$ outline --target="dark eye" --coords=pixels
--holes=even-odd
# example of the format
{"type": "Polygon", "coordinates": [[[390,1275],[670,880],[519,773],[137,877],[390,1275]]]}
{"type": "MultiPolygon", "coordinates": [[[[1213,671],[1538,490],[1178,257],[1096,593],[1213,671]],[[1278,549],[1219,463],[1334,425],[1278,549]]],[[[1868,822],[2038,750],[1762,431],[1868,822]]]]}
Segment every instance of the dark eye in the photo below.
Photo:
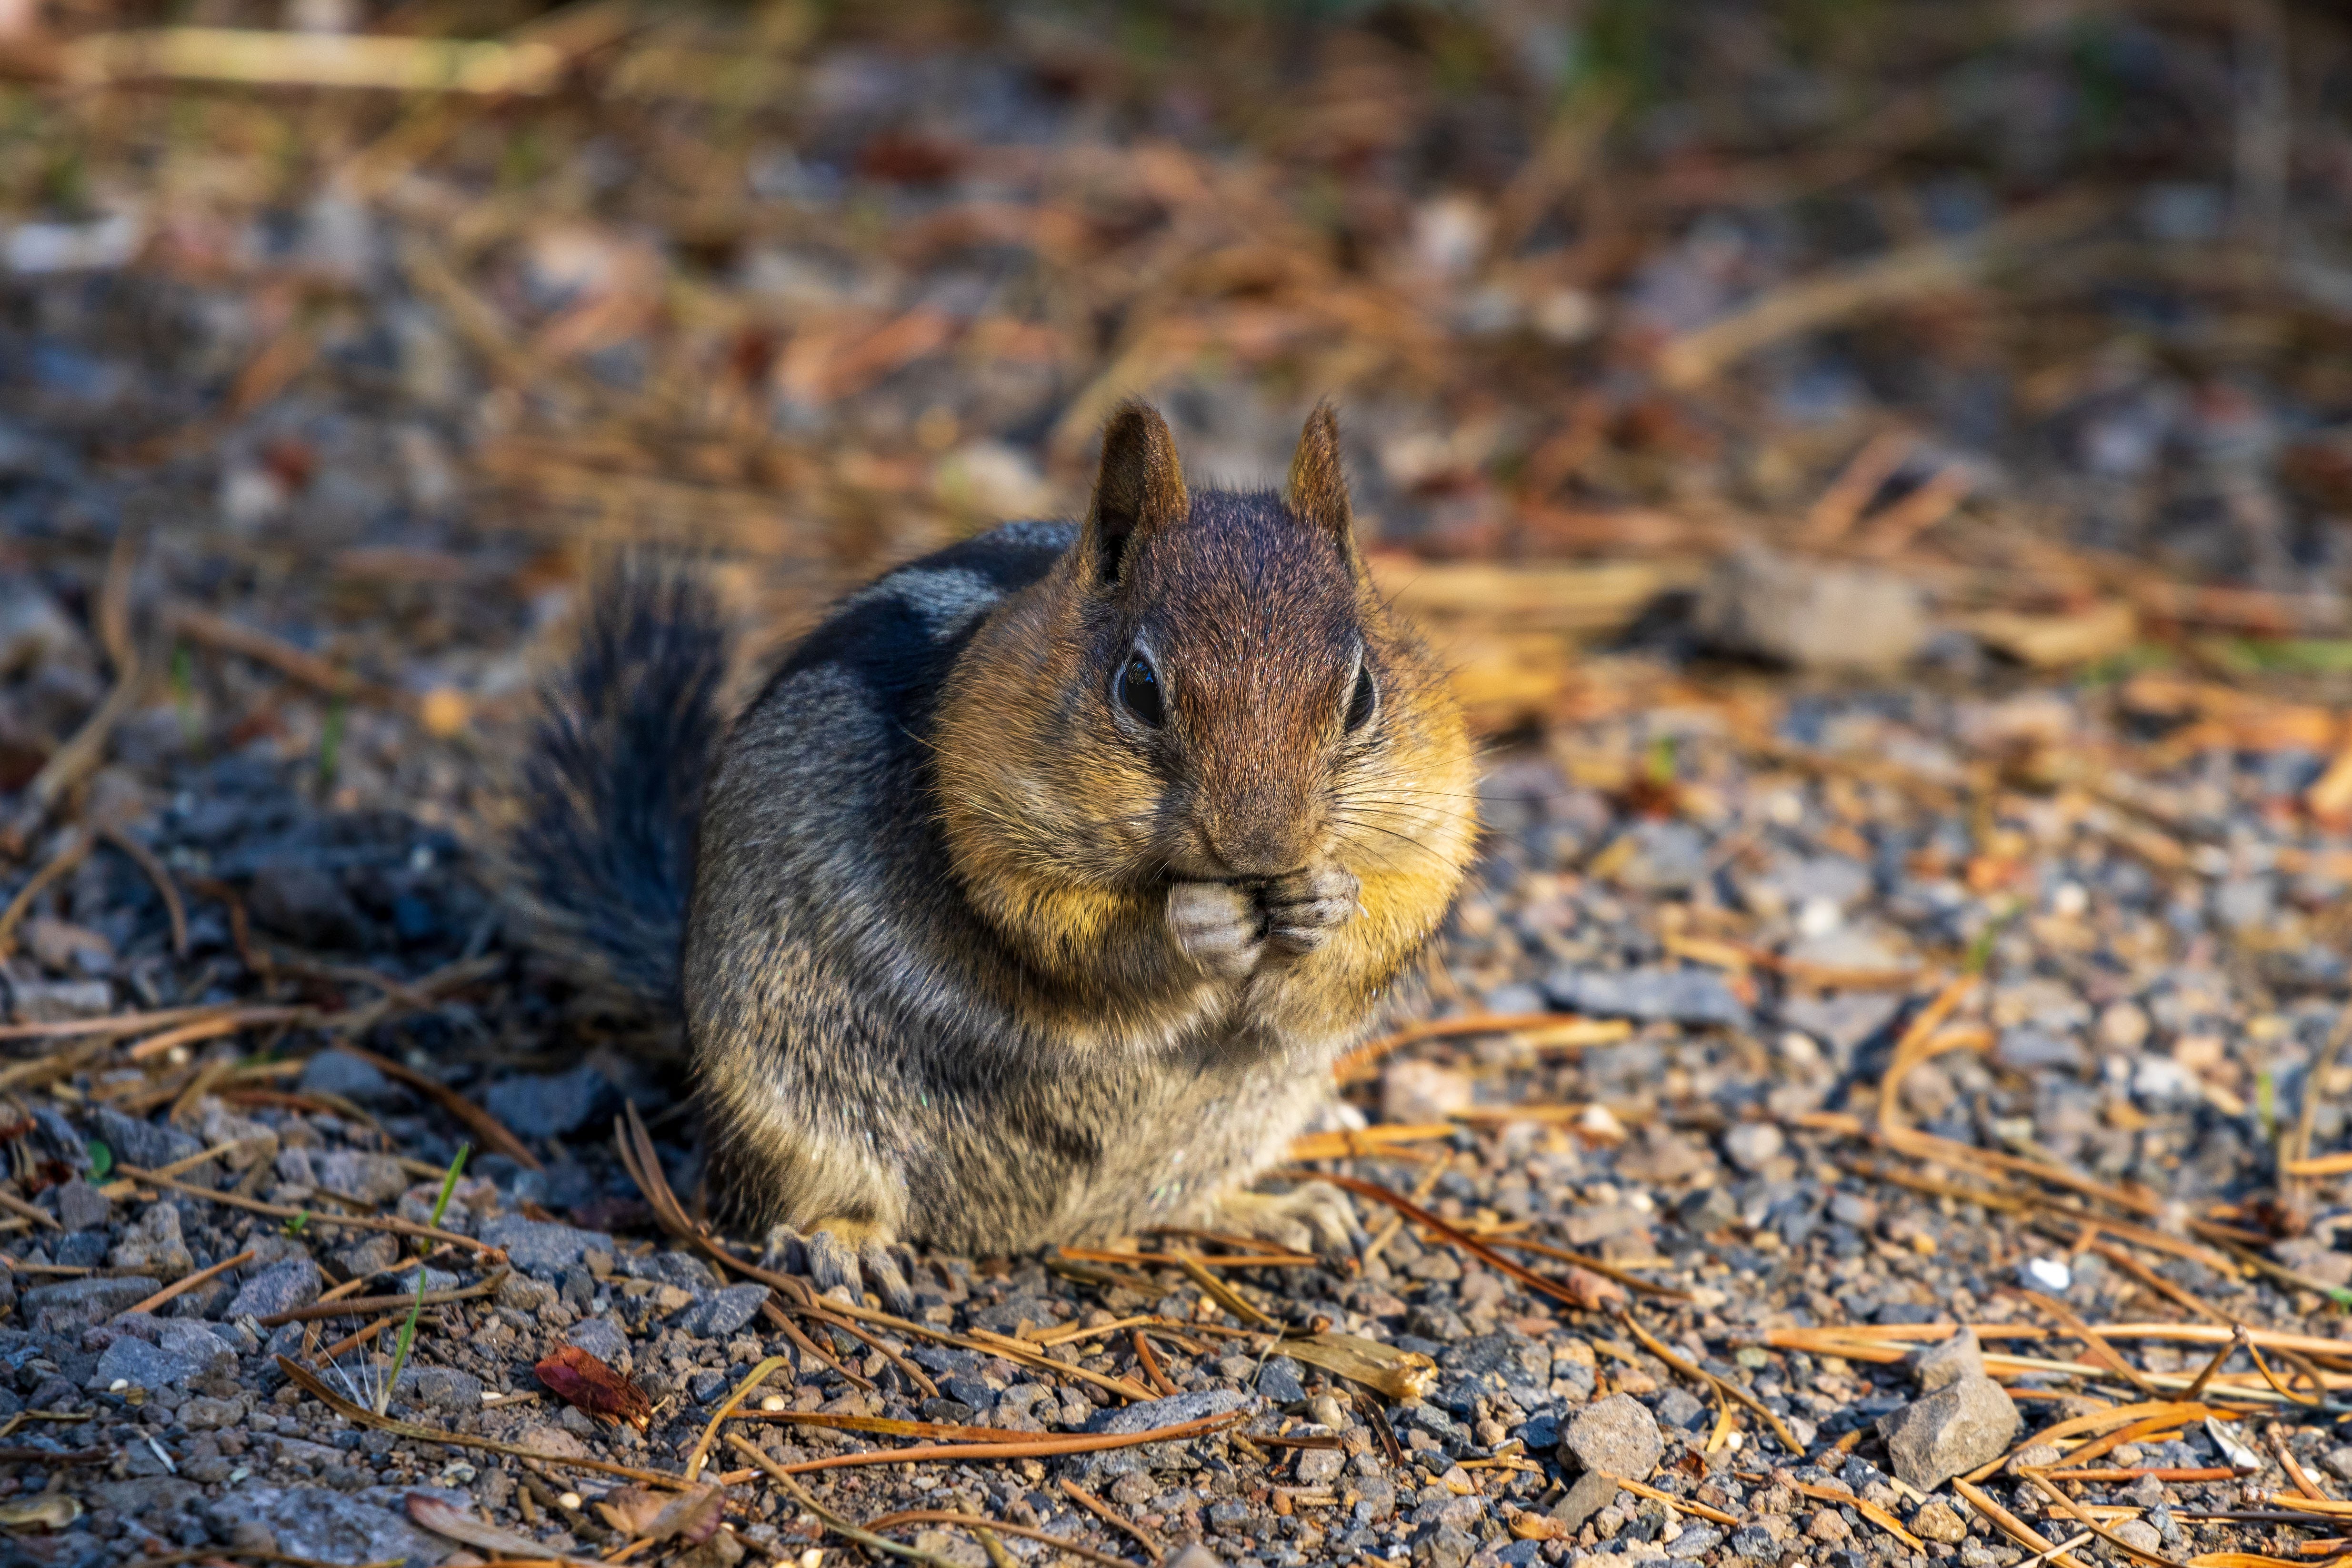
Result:
{"type": "Polygon", "coordinates": [[[1369,665],[1360,665],[1345,713],[1345,727],[1350,733],[1361,730],[1373,716],[1377,705],[1377,689],[1369,665]]]}
{"type": "Polygon", "coordinates": [[[1117,686],[1118,699],[1136,717],[1148,726],[1157,728],[1163,725],[1164,712],[1162,689],[1154,667],[1140,653],[1131,656],[1122,670],[1117,686]]]}

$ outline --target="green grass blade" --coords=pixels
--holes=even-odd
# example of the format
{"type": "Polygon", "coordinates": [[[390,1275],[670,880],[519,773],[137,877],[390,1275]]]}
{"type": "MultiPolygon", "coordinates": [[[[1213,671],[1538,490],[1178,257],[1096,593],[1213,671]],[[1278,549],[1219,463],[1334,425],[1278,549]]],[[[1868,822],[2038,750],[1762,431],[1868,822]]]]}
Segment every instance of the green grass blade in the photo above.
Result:
{"type": "MultiPolygon", "coordinates": [[[[376,1415],[384,1415],[394,1387],[411,1351],[422,1309],[426,1281],[425,1264],[421,1254],[418,1260],[415,1300],[399,1333],[391,1369],[377,1396],[376,1415]]],[[[445,1176],[431,1214],[430,1225],[439,1228],[471,1147],[462,1143],[445,1176]]]]}

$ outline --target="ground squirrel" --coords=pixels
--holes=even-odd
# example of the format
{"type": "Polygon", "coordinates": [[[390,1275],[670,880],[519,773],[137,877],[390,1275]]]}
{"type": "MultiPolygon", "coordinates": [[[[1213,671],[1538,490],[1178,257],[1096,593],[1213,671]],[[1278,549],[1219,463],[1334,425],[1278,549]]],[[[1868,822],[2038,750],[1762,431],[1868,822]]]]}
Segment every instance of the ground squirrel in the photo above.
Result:
{"type": "Polygon", "coordinates": [[[1334,417],[1327,407],[1309,419],[1282,493],[1187,489],[1166,423],[1133,402],[1111,418],[1084,524],[1013,523],[899,568],[848,598],[793,650],[730,729],[714,712],[728,643],[709,594],[674,572],[622,571],[604,587],[529,765],[515,862],[533,900],[624,982],[682,1008],[711,1146],[710,1193],[734,1218],[805,1240],[807,1267],[824,1282],[904,1295],[892,1242],[984,1256],[1182,1223],[1344,1245],[1331,1188],[1266,1198],[1243,1190],[1333,1096],[1333,1061],[1364,1035],[1384,992],[1444,919],[1476,837],[1471,748],[1439,663],[1374,591],[1355,542],[1334,417]]]}

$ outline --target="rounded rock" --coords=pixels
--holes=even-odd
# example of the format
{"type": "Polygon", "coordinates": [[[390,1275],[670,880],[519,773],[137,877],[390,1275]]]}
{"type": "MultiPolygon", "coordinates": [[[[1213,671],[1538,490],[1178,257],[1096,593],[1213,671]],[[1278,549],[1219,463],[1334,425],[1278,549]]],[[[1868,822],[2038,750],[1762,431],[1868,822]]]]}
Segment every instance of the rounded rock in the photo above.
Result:
{"type": "Polygon", "coordinates": [[[1629,1395],[1616,1394],[1586,1406],[1570,1420],[1561,1435],[1559,1452],[1562,1461],[1581,1469],[1627,1479],[1644,1479],[1654,1471],[1663,1454],[1664,1440],[1653,1413],[1629,1395]]]}

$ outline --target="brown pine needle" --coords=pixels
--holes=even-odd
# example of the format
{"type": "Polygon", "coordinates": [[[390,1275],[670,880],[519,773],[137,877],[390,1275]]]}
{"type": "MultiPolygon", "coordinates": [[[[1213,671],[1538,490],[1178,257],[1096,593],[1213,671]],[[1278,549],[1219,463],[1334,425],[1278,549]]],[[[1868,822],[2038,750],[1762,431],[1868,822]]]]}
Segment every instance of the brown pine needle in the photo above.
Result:
{"type": "Polygon", "coordinates": [[[1075,1480],[1065,1478],[1060,1482],[1061,1490],[1076,1502],[1107,1524],[1133,1537],[1156,1562],[1166,1556],[1166,1547],[1157,1535],[1141,1525],[1127,1519],[1075,1480]]]}
{"type": "Polygon", "coordinates": [[[248,1249],[204,1269],[191,1273],[129,1308],[125,1315],[150,1313],[172,1300],[226,1271],[251,1260],[256,1256],[255,1249],[248,1249]]]}
{"type": "Polygon", "coordinates": [[[913,1523],[941,1523],[961,1526],[983,1537],[992,1531],[1045,1543],[1064,1553],[1115,1568],[1135,1568],[1129,1561],[1076,1543],[1042,1529],[1013,1524],[942,1510],[905,1510],[868,1521],[866,1529],[877,1531],[913,1523]]]}

